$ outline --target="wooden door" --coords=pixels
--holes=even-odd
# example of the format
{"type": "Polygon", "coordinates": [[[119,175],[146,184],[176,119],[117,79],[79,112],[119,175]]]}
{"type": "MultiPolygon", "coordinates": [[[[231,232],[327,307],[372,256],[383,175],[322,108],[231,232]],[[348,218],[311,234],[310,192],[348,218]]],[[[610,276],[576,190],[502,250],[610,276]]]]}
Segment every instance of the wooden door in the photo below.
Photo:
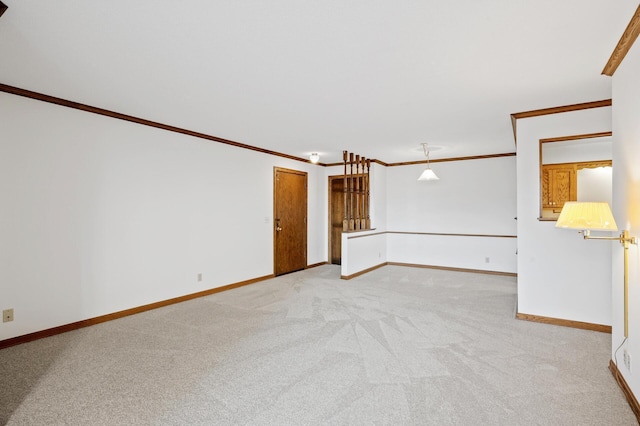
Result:
{"type": "Polygon", "coordinates": [[[306,221],[307,211],[307,173],[298,171],[279,168],[274,168],[274,275],[280,275],[304,269],[307,265],[307,225],[306,221]]]}
{"type": "Polygon", "coordinates": [[[330,227],[329,233],[330,261],[331,264],[341,264],[341,241],[343,228],[344,212],[344,177],[340,176],[333,176],[329,178],[329,186],[330,190],[329,199],[329,209],[330,215],[329,219],[330,227]]]}

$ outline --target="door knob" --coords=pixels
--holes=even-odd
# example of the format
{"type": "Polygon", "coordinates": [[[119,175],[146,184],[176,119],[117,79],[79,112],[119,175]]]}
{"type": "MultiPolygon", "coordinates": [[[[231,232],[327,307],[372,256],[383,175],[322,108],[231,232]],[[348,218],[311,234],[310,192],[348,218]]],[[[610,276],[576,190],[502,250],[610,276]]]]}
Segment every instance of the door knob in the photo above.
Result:
{"type": "Polygon", "coordinates": [[[278,226],[276,227],[276,231],[278,231],[278,232],[282,230],[282,228],[278,226]]]}

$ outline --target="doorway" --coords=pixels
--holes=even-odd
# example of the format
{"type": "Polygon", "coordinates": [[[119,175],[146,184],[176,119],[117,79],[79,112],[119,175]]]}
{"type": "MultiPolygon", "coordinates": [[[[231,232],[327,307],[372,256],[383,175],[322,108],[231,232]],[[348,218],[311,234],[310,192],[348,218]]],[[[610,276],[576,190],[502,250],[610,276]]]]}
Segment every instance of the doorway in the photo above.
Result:
{"type": "Polygon", "coordinates": [[[275,167],[274,172],[274,272],[276,276],[305,269],[307,264],[307,173],[299,171],[275,167]]]}
{"type": "Polygon", "coordinates": [[[344,176],[330,176],[329,179],[329,240],[329,254],[330,264],[341,265],[341,241],[343,229],[343,222],[345,218],[344,207],[344,176]]]}

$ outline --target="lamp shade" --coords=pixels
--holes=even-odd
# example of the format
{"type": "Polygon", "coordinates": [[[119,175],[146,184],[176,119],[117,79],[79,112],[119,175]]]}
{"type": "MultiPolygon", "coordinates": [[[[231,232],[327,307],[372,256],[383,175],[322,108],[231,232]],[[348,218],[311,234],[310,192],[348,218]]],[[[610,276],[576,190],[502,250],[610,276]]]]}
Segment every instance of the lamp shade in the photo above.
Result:
{"type": "Polygon", "coordinates": [[[426,181],[439,180],[438,176],[431,169],[427,167],[418,178],[418,181],[426,181]]]}
{"type": "Polygon", "coordinates": [[[565,202],[565,203],[556,223],[556,227],[561,228],[588,230],[616,231],[617,227],[608,203],[604,202],[565,202]]]}

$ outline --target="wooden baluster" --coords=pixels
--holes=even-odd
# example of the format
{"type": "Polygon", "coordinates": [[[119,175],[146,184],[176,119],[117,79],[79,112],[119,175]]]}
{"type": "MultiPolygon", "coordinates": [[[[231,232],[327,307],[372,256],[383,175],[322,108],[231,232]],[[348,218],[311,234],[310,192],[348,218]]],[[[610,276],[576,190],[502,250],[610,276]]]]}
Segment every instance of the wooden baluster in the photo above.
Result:
{"type": "Polygon", "coordinates": [[[361,168],[362,172],[359,178],[361,181],[361,222],[361,229],[367,229],[366,222],[366,182],[365,173],[366,159],[363,157],[361,157],[361,168]]]}
{"type": "Polygon", "coordinates": [[[354,224],[355,226],[353,211],[353,193],[354,189],[353,174],[353,170],[354,154],[350,152],[349,157],[350,170],[349,185],[349,195],[350,193],[349,200],[349,230],[352,231],[354,230],[354,224]]]}
{"type": "Polygon", "coordinates": [[[343,215],[344,219],[343,220],[343,232],[348,231],[348,215],[347,194],[348,190],[347,177],[347,164],[348,154],[346,150],[343,153],[344,170],[343,185],[344,210],[343,215]]]}
{"type": "Polygon", "coordinates": [[[371,163],[370,159],[367,159],[366,162],[367,169],[365,175],[366,183],[365,187],[366,187],[366,228],[369,229],[371,228],[370,211],[370,169],[371,163]]]}
{"type": "Polygon", "coordinates": [[[355,226],[354,224],[356,230],[361,229],[360,210],[360,193],[359,176],[359,172],[360,156],[356,154],[355,159],[356,170],[355,179],[355,226]]]}

